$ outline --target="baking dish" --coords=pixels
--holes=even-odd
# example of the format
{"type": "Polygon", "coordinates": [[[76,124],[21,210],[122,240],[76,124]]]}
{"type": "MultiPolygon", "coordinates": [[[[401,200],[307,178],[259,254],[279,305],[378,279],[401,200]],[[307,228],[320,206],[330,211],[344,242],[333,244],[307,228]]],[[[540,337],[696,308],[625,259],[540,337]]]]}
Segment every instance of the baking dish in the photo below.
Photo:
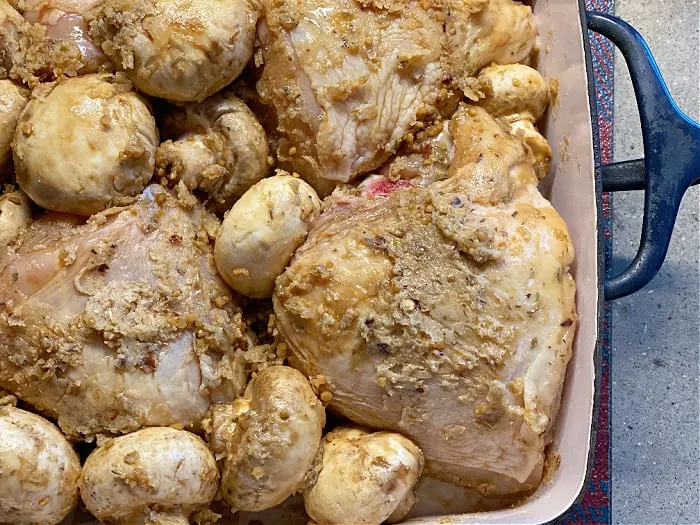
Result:
{"type": "MultiPolygon", "coordinates": [[[[574,268],[577,284],[577,306],[580,320],[572,359],[568,368],[557,427],[550,453],[560,456],[560,466],[537,492],[519,507],[483,513],[462,514],[468,502],[459,498],[461,489],[441,487],[431,495],[427,490],[407,522],[425,525],[435,523],[531,524],[548,522],[565,512],[579,496],[585,485],[595,438],[592,423],[595,410],[597,372],[599,368],[599,334],[603,299],[620,297],[639,289],[651,279],[663,261],[676,213],[684,192],[698,175],[693,169],[693,145],[700,145],[700,128],[680,113],[670,100],[643,43],[629,26],[613,18],[585,13],[582,0],[538,0],[533,4],[542,41],[538,67],[544,76],[559,80],[559,97],[549,113],[543,129],[553,150],[552,173],[543,183],[543,191],[568,224],[577,256],[574,268]],[[583,30],[587,25],[611,38],[626,53],[640,102],[647,158],[644,162],[600,167],[600,161],[587,32],[583,30]],[[603,189],[633,189],[643,181],[648,189],[643,240],[639,256],[624,273],[604,283],[600,227],[601,193],[603,189]],[[683,155],[673,148],[684,148],[683,155]]],[[[308,521],[298,498],[280,509],[260,514],[244,513],[235,517],[232,523],[304,524],[308,521]]]]}

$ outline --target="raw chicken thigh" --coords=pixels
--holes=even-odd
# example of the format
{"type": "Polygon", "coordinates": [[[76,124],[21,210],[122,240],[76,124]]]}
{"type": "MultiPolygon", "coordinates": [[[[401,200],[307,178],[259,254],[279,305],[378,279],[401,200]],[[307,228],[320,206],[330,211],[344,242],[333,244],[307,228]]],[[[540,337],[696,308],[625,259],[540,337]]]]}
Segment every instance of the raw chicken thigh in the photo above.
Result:
{"type": "Polygon", "coordinates": [[[398,431],[412,439],[424,451],[427,475],[477,489],[485,495],[514,495],[534,489],[541,480],[545,445],[549,442],[572,342],[576,316],[574,306],[575,284],[568,270],[574,256],[566,226],[549,202],[537,192],[533,153],[481,108],[463,105],[449,124],[456,154],[444,181],[413,188],[400,184],[387,196],[369,191],[359,197],[337,193],[326,202],[327,208],[284,274],[278,279],[274,301],[277,325],[291,351],[290,362],[309,376],[322,376],[332,392],[331,407],[361,425],[398,431]]]}
{"type": "Polygon", "coordinates": [[[97,72],[100,66],[106,62],[107,58],[102,51],[89,37],[85,17],[100,0],[24,0],[22,14],[28,22],[41,24],[46,27],[45,37],[56,42],[72,42],[79,51],[83,65],[78,72],[81,74],[97,72]]]}
{"type": "Polygon", "coordinates": [[[359,2],[336,0],[297,0],[290,2],[268,2],[265,21],[260,30],[265,68],[258,88],[264,100],[275,105],[284,139],[277,150],[281,160],[290,162],[293,168],[313,181],[316,177],[345,182],[376,167],[387,159],[415,119],[420,108],[436,106],[443,74],[439,65],[441,33],[438,11],[424,10],[415,2],[401,2],[401,9],[371,9],[359,2]]]}
{"type": "Polygon", "coordinates": [[[40,0],[15,1],[0,0],[0,78],[9,78],[23,82],[32,88],[37,86],[40,82],[54,80],[65,75],[74,76],[80,71],[94,70],[98,66],[89,62],[96,60],[96,56],[83,53],[91,53],[85,46],[90,43],[83,39],[81,27],[82,20],[80,16],[66,17],[63,9],[80,9],[80,5],[87,6],[80,0],[51,4],[51,0],[42,4],[40,0]],[[15,4],[20,4],[26,13],[26,19],[14,8],[15,4]],[[59,24],[52,28],[52,23],[59,24]]]}
{"type": "Polygon", "coordinates": [[[321,193],[326,194],[334,183],[350,181],[377,168],[391,156],[413,129],[421,129],[424,121],[435,120],[449,99],[456,99],[452,84],[465,88],[479,68],[491,62],[510,63],[526,58],[535,44],[534,20],[530,8],[509,0],[430,0],[426,1],[370,0],[296,0],[285,2],[266,0],[265,17],[259,26],[258,36],[263,45],[256,61],[265,63],[258,89],[264,102],[277,108],[279,139],[277,154],[282,168],[299,173],[321,193]]]}
{"type": "Polygon", "coordinates": [[[179,199],[157,186],[150,186],[134,205],[98,214],[81,227],[73,216],[50,214],[34,222],[16,242],[15,254],[0,263],[0,385],[57,420],[62,430],[71,438],[91,438],[98,434],[120,434],[146,426],[169,425],[196,426],[213,402],[226,402],[242,392],[246,379],[241,350],[246,347],[240,310],[229,290],[215,273],[212,243],[219,222],[187,193],[179,199]]]}

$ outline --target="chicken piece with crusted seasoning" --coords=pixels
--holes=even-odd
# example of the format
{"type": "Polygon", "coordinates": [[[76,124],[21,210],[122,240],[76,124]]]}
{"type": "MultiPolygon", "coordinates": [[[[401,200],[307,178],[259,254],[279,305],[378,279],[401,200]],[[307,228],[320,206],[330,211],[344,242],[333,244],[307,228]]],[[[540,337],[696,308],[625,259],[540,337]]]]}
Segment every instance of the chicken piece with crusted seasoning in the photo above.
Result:
{"type": "Polygon", "coordinates": [[[102,51],[89,37],[85,17],[100,0],[25,0],[18,3],[22,6],[21,13],[28,22],[35,24],[40,24],[46,27],[45,36],[47,40],[58,43],[65,42],[74,44],[79,51],[82,64],[77,74],[95,73],[107,62],[107,58],[102,51]]]}
{"type": "MultiPolygon", "coordinates": [[[[0,0],[0,77],[22,82],[33,88],[41,82],[50,81],[66,76],[74,76],[85,67],[85,58],[78,43],[74,38],[78,38],[76,32],[71,33],[70,37],[63,31],[61,38],[56,38],[47,25],[29,22],[36,19],[31,12],[27,20],[7,0],[0,0]]],[[[25,7],[25,2],[15,2],[25,7]]],[[[31,0],[28,4],[35,5],[31,0]]]]}
{"type": "Polygon", "coordinates": [[[569,270],[574,254],[565,223],[537,189],[532,152],[481,108],[463,105],[449,124],[456,152],[444,180],[419,187],[398,183],[388,190],[356,196],[339,193],[326,202],[326,209],[278,282],[273,298],[278,329],[289,347],[291,364],[310,376],[325,375],[332,395],[331,408],[361,425],[400,432],[416,443],[425,454],[426,474],[492,495],[519,497],[535,488],[541,480],[545,446],[550,440],[575,330],[575,285],[569,270]]]}
{"type": "Polygon", "coordinates": [[[262,46],[256,60],[265,64],[257,87],[264,103],[275,106],[278,119],[279,140],[277,150],[280,167],[300,174],[324,196],[337,183],[350,181],[377,168],[391,157],[412,131],[439,117],[444,105],[461,88],[467,92],[478,70],[491,62],[508,63],[526,59],[534,46],[536,33],[531,9],[511,0],[412,0],[407,2],[395,0],[296,0],[285,2],[266,0],[264,16],[257,31],[262,46]]]}
{"type": "Polygon", "coordinates": [[[20,236],[0,262],[0,386],[54,418],[69,437],[90,439],[99,434],[112,435],[133,431],[145,426],[174,425],[196,428],[213,402],[231,402],[246,386],[246,368],[242,354],[247,345],[241,311],[231,293],[215,272],[212,242],[219,222],[192,196],[181,190],[178,198],[156,185],[148,187],[136,203],[126,208],[113,208],[93,217],[84,225],[73,215],[49,214],[32,223],[20,236]]]}
{"type": "Polygon", "coordinates": [[[300,0],[282,2],[266,1],[265,19],[259,27],[264,69],[258,88],[264,102],[276,106],[282,138],[276,152],[283,168],[301,173],[320,193],[327,193],[334,182],[346,182],[377,167],[393,153],[419,112],[436,106],[444,76],[439,63],[442,33],[439,9],[423,9],[418,1],[402,2],[351,2],[340,0],[300,0]]]}

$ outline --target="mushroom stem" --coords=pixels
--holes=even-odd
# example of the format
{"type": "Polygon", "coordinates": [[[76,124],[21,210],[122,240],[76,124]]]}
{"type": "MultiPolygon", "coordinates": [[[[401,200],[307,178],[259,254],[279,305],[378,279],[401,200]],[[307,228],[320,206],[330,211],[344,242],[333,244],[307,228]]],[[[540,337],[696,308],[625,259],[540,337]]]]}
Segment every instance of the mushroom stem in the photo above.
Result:
{"type": "Polygon", "coordinates": [[[403,519],[409,512],[415,503],[416,503],[417,499],[412,491],[407,493],[405,497],[399,502],[397,506],[391,514],[385,521],[390,524],[400,523],[403,519]]]}
{"type": "MultiPolygon", "coordinates": [[[[214,151],[208,147],[205,141],[191,137],[186,139],[175,141],[169,140],[161,144],[157,152],[156,160],[159,175],[164,175],[171,180],[182,180],[190,191],[201,186],[205,186],[207,179],[222,179],[226,174],[226,169],[218,164],[219,159],[214,151]]],[[[216,134],[212,134],[212,138],[216,138],[216,134]]]]}
{"type": "Polygon", "coordinates": [[[263,128],[246,104],[230,92],[226,91],[215,95],[202,102],[173,108],[165,115],[162,127],[170,139],[161,144],[156,155],[157,174],[172,181],[183,181],[190,190],[198,189],[208,194],[207,205],[213,212],[224,213],[253,185],[267,174],[267,140],[263,128]]]}
{"type": "Polygon", "coordinates": [[[167,513],[159,513],[156,518],[149,521],[154,525],[189,525],[189,520],[184,514],[175,512],[169,512],[167,513]]]}

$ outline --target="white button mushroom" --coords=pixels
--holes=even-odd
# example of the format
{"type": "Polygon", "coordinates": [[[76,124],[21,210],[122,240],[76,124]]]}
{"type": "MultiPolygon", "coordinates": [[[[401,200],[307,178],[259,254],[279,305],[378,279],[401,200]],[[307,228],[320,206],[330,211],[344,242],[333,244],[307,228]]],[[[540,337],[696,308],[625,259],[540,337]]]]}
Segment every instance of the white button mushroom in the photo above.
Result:
{"type": "Polygon", "coordinates": [[[145,101],[132,91],[129,83],[119,77],[103,74],[96,74],[69,79],[55,85],[50,92],[29,102],[21,116],[15,134],[13,147],[17,182],[33,201],[47,209],[87,216],[103,210],[118,198],[137,195],[144,189],[153,174],[158,135],[154,120],[145,101]]]}
{"type": "Polygon", "coordinates": [[[134,525],[142,523],[157,523],[163,525],[187,525],[189,515],[198,510],[207,508],[215,496],[218,485],[218,473],[214,457],[200,438],[186,431],[163,427],[145,429],[108,441],[93,451],[85,462],[80,481],[81,496],[88,510],[99,519],[110,523],[134,525]]]}
{"type": "Polygon", "coordinates": [[[221,403],[210,406],[208,417],[203,420],[203,427],[207,435],[209,447],[217,460],[224,458],[226,454],[227,444],[231,442],[232,437],[236,427],[235,422],[235,413],[233,403],[221,403]]]}
{"type": "Polygon", "coordinates": [[[160,145],[156,154],[157,174],[174,181],[181,179],[190,190],[200,189],[209,196],[207,204],[213,211],[226,212],[238,198],[254,184],[264,177],[267,171],[267,144],[265,132],[253,113],[241,100],[229,92],[217,94],[200,103],[195,103],[173,108],[163,120],[162,130],[174,138],[160,145]]]}
{"type": "Polygon", "coordinates": [[[126,72],[139,90],[149,95],[176,101],[201,101],[228,85],[239,75],[252,55],[256,25],[260,8],[257,0],[106,0],[93,12],[90,24],[90,36],[97,41],[116,67],[126,72]]]}
{"type": "Polygon", "coordinates": [[[318,525],[365,524],[378,525],[386,520],[393,522],[400,521],[408,512],[415,501],[413,490],[423,470],[424,460],[421,450],[410,440],[399,434],[391,432],[370,432],[362,429],[345,427],[334,430],[325,436],[322,468],[315,484],[304,492],[305,507],[309,515],[318,525]]]}
{"type": "Polygon", "coordinates": [[[548,85],[539,72],[532,68],[521,64],[511,64],[507,65],[493,65],[483,69],[477,78],[478,86],[484,97],[477,102],[492,115],[497,118],[516,136],[529,146],[535,158],[535,169],[537,176],[541,179],[547,174],[551,161],[551,150],[545,138],[539,133],[534,124],[544,113],[550,101],[550,93],[548,85]]]}
{"type": "Polygon", "coordinates": [[[17,75],[14,69],[17,63],[24,59],[23,46],[25,40],[24,35],[25,31],[29,26],[28,22],[14,8],[7,0],[2,0],[0,3],[0,75],[3,78],[12,78],[16,79],[17,75]]]}
{"type": "Polygon", "coordinates": [[[80,463],[77,455],[62,433],[51,423],[38,415],[10,406],[0,407],[0,522],[15,525],[31,525],[35,524],[52,525],[60,523],[76,505],[78,497],[78,482],[80,474],[80,463]]]}
{"type": "Polygon", "coordinates": [[[275,279],[281,274],[296,250],[306,238],[310,227],[320,214],[320,200],[311,186],[302,180],[282,172],[278,175],[264,179],[254,185],[237,201],[225,217],[215,244],[215,261],[219,273],[232,288],[243,295],[256,298],[270,297],[274,288],[275,279]]]}
{"type": "MultiPolygon", "coordinates": [[[[299,371],[287,366],[272,366],[261,371],[249,384],[243,397],[234,403],[233,417],[234,431],[220,439],[226,443],[226,454],[222,476],[221,493],[226,502],[235,510],[260,511],[273,507],[304,488],[312,477],[314,463],[321,441],[323,427],[325,423],[325,410],[313,391],[308,381],[299,371]]],[[[219,425],[218,432],[225,432],[225,427],[219,425]]]]}
{"type": "Polygon", "coordinates": [[[28,100],[28,91],[20,87],[13,82],[5,79],[0,81],[0,183],[7,173],[7,164],[11,157],[11,144],[19,117],[28,100]]]}
{"type": "Polygon", "coordinates": [[[32,218],[30,203],[29,199],[20,191],[15,191],[4,194],[0,196],[0,247],[8,245],[19,233],[23,227],[29,224],[32,218]]]}
{"type": "Polygon", "coordinates": [[[522,64],[511,64],[507,65],[494,65],[484,68],[477,78],[478,86],[485,96],[477,102],[492,115],[496,117],[504,117],[519,114],[521,118],[527,118],[535,121],[543,115],[549,102],[549,91],[547,83],[537,70],[522,64]]]}

